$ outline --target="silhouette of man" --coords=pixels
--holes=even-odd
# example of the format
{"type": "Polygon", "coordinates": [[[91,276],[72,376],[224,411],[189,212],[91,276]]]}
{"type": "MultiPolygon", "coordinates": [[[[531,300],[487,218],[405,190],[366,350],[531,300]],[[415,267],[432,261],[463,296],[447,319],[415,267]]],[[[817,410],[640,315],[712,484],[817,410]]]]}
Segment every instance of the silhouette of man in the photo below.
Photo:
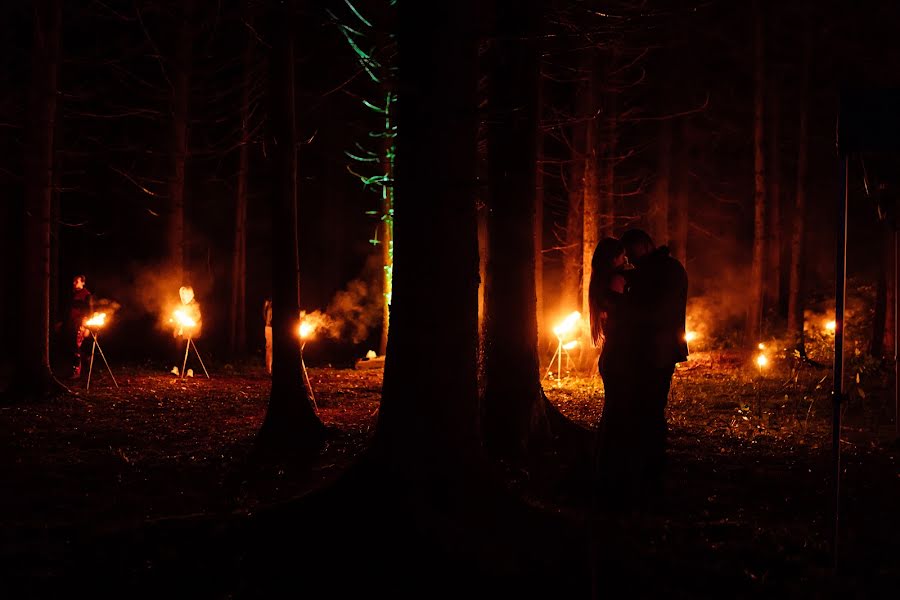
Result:
{"type": "Polygon", "coordinates": [[[629,327],[636,342],[634,357],[635,379],[635,399],[642,414],[641,421],[646,424],[645,462],[650,484],[659,484],[665,462],[667,427],[665,413],[672,377],[676,364],[687,360],[688,348],[685,339],[685,325],[688,279],[683,265],[671,255],[667,246],[656,247],[650,235],[641,229],[632,229],[625,232],[621,239],[629,260],[636,267],[629,273],[628,304],[630,310],[629,327]]]}

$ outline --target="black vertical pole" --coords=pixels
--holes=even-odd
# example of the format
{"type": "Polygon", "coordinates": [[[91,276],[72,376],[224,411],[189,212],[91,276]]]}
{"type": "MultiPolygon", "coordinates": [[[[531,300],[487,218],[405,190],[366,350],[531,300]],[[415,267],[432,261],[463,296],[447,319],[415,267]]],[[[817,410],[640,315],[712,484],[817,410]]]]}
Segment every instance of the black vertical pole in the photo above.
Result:
{"type": "Polygon", "coordinates": [[[840,432],[841,428],[841,411],[844,394],[844,324],[846,293],[846,267],[849,155],[844,155],[840,171],[840,190],[838,207],[838,226],[837,230],[835,298],[836,302],[833,390],[832,394],[833,404],[832,460],[833,494],[833,543],[832,547],[834,566],[838,566],[841,463],[840,432]]]}

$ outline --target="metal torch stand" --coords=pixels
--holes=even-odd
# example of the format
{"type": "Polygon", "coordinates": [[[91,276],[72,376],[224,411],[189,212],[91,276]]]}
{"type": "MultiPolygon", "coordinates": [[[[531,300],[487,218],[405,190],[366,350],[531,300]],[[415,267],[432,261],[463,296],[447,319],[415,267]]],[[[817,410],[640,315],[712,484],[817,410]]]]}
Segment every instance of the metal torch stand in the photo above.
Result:
{"type": "Polygon", "coordinates": [[[89,329],[88,329],[93,341],[88,375],[86,385],[86,390],[89,390],[95,353],[95,350],[99,350],[102,359],[117,389],[119,387],[117,383],[106,358],[99,344],[97,333],[89,329]]]}
{"type": "Polygon", "coordinates": [[[559,383],[561,379],[563,354],[566,357],[567,368],[571,368],[571,357],[568,351],[564,347],[563,341],[559,337],[557,348],[549,364],[547,372],[545,374],[544,378],[547,378],[551,374],[554,362],[555,360],[557,363],[557,383],[559,383]]]}
{"type": "Polygon", "coordinates": [[[186,346],[182,370],[181,371],[181,379],[185,378],[187,361],[190,348],[193,346],[196,355],[207,378],[207,379],[211,379],[206,369],[195,343],[192,339],[192,336],[188,336],[186,346]]]}

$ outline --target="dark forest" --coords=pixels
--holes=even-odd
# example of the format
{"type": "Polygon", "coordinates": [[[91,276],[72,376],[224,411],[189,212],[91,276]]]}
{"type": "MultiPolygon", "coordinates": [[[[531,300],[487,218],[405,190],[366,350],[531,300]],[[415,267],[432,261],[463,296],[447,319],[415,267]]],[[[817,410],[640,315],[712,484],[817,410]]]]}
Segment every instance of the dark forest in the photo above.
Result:
{"type": "Polygon", "coordinates": [[[900,4],[886,1],[461,0],[444,4],[394,0],[33,0],[0,7],[0,251],[0,438],[0,559],[0,594],[7,598],[57,597],[76,588],[96,597],[272,598],[286,596],[535,597],[831,595],[877,596],[900,585],[900,390],[897,202],[900,198],[900,4]]]}

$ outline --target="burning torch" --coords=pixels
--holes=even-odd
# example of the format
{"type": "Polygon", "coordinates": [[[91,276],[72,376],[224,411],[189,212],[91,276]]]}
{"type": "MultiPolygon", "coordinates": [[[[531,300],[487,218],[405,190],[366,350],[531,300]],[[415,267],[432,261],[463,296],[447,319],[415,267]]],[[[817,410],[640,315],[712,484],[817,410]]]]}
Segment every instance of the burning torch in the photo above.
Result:
{"type": "Polygon", "coordinates": [[[89,390],[95,353],[95,350],[99,350],[102,359],[116,387],[119,387],[117,383],[106,358],[99,344],[98,338],[100,329],[106,325],[106,312],[95,312],[90,318],[83,321],[83,326],[87,329],[93,340],[87,380],[86,385],[86,390],[89,390]]]}
{"type": "Polygon", "coordinates": [[[181,371],[181,378],[185,377],[185,370],[190,349],[192,346],[208,380],[210,377],[197,347],[193,339],[193,333],[198,325],[199,311],[197,304],[193,302],[194,298],[192,287],[184,286],[179,289],[179,295],[184,307],[174,310],[170,321],[177,326],[176,335],[186,335],[187,338],[182,370],[181,371]],[[197,318],[191,315],[196,314],[197,318]]]}
{"type": "Polygon", "coordinates": [[[578,343],[577,339],[565,340],[574,336],[578,325],[581,319],[581,315],[578,311],[574,311],[565,317],[560,323],[553,327],[553,333],[557,337],[558,343],[556,351],[552,357],[545,378],[551,374],[554,361],[557,363],[557,384],[561,381],[563,355],[565,354],[568,369],[571,363],[571,357],[568,351],[577,347],[578,343]]]}

